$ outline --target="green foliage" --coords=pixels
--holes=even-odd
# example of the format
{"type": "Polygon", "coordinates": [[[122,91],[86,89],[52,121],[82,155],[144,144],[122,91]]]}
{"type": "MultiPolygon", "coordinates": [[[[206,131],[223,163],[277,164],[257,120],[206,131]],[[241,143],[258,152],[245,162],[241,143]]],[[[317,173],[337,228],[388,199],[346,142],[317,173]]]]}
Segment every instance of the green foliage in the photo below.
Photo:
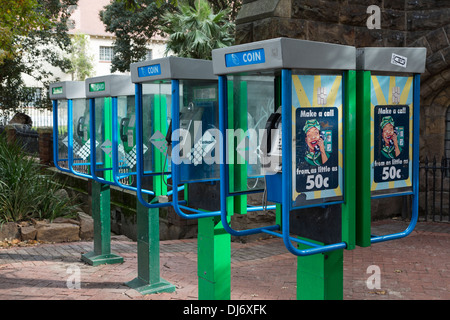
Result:
{"type": "MultiPolygon", "coordinates": [[[[42,21],[38,23],[34,22],[26,25],[18,30],[3,24],[4,29],[9,30],[6,43],[1,43],[11,50],[0,60],[0,109],[14,111],[21,107],[33,104],[37,107],[51,107],[46,90],[42,91],[40,97],[30,93],[30,89],[25,87],[22,74],[29,76],[47,88],[53,73],[47,65],[51,65],[65,71],[69,68],[70,64],[69,60],[65,58],[63,53],[70,47],[71,42],[67,33],[71,6],[76,5],[79,0],[24,0],[18,1],[0,0],[4,2],[14,2],[19,6],[23,3],[28,3],[28,10],[10,12],[9,15],[20,21],[27,21],[39,17],[36,21],[42,21]]],[[[4,4],[3,9],[8,5],[4,4]]]]}
{"type": "Polygon", "coordinates": [[[57,184],[56,178],[51,175],[42,173],[41,165],[25,153],[18,144],[7,143],[4,133],[0,137],[0,224],[7,222],[13,221],[17,222],[30,219],[48,219],[51,221],[56,218],[61,216],[68,217],[74,217],[79,208],[72,200],[58,196],[57,191],[63,187],[57,184]]]}
{"type": "MultiPolygon", "coordinates": [[[[178,4],[194,8],[196,0],[113,0],[110,5],[106,6],[100,14],[101,19],[105,25],[107,31],[113,33],[116,37],[114,45],[115,55],[113,58],[111,72],[119,71],[122,72],[129,71],[130,64],[136,62],[141,61],[145,58],[147,51],[146,47],[151,38],[155,35],[159,33],[166,23],[162,18],[163,15],[171,14],[176,11],[179,13],[178,4]]],[[[233,33],[233,22],[241,6],[242,0],[208,0],[213,12],[221,11],[216,17],[223,34],[225,29],[229,29],[230,34],[222,39],[222,43],[234,44],[233,33]],[[230,42],[224,39],[230,37],[230,42]]],[[[165,29],[167,33],[172,32],[168,29],[165,29]]],[[[203,37],[199,31],[199,37],[203,37]]],[[[207,57],[211,54],[206,54],[207,57]]]]}
{"type": "Polygon", "coordinates": [[[177,55],[183,57],[202,59],[211,59],[211,52],[213,49],[227,47],[234,43],[234,23],[230,22],[228,18],[230,11],[227,9],[214,13],[210,4],[205,0],[195,0],[194,7],[192,7],[188,4],[180,4],[177,12],[169,12],[163,16],[163,24],[160,29],[169,36],[167,44],[167,52],[172,51],[177,55]]]}
{"type": "MultiPolygon", "coordinates": [[[[236,17],[238,12],[242,5],[242,0],[208,0],[208,1],[215,11],[223,10],[228,8],[230,11],[230,20],[234,21],[236,17]]],[[[160,7],[165,4],[169,4],[177,7],[180,2],[187,4],[193,7],[195,0],[154,0],[158,7],[160,7]]],[[[116,0],[117,2],[121,2],[127,10],[134,10],[140,8],[140,0],[116,0]]]]}
{"type": "Polygon", "coordinates": [[[0,10],[0,65],[5,58],[11,58],[15,55],[19,48],[15,42],[16,37],[25,36],[34,29],[48,27],[50,21],[45,16],[40,14],[40,9],[37,0],[0,0],[0,6],[3,10],[0,10]]]}
{"type": "Polygon", "coordinates": [[[113,1],[100,12],[100,18],[105,25],[105,30],[115,34],[116,38],[114,45],[115,54],[112,61],[112,67],[111,72],[119,71],[122,72],[128,71],[130,64],[144,59],[147,53],[146,43],[155,35],[159,32],[161,22],[160,19],[163,13],[167,10],[174,10],[170,4],[157,5],[154,0],[144,0],[134,1],[137,5],[131,7],[125,1],[120,0],[113,1]]]}
{"type": "Polygon", "coordinates": [[[88,55],[88,38],[83,34],[75,34],[72,39],[72,43],[69,58],[71,65],[67,72],[72,74],[72,80],[83,81],[92,75],[94,67],[93,64],[93,57],[88,55]]]}

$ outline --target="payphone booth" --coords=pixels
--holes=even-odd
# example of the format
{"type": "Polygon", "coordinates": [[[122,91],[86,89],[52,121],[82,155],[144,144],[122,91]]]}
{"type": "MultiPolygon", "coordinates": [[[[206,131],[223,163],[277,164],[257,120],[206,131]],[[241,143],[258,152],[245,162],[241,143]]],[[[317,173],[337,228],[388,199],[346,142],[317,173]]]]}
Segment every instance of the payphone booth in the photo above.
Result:
{"type": "Polygon", "coordinates": [[[53,109],[54,127],[58,129],[54,131],[54,135],[58,140],[58,144],[54,145],[56,166],[61,170],[83,178],[93,179],[91,172],[91,159],[90,110],[89,99],[86,99],[85,86],[85,81],[68,81],[54,83],[50,85],[50,97],[53,101],[53,109]],[[66,154],[66,158],[61,158],[62,154],[66,154]],[[60,168],[62,164],[65,168],[60,168]]]}
{"type": "MultiPolygon", "coordinates": [[[[92,134],[93,145],[91,143],[92,158],[96,164],[93,168],[92,178],[101,183],[118,186],[136,192],[136,164],[137,160],[136,151],[136,128],[135,99],[134,86],[129,75],[107,75],[99,77],[86,79],[86,93],[93,116],[88,124],[89,130],[92,134]]],[[[153,195],[152,191],[145,189],[143,193],[153,195]]]]}
{"type": "Polygon", "coordinates": [[[132,82],[136,83],[136,90],[138,97],[138,140],[151,149],[155,162],[159,167],[145,168],[145,155],[143,155],[143,179],[154,169],[165,174],[160,187],[173,192],[169,201],[178,215],[184,219],[198,219],[198,257],[199,299],[229,299],[230,291],[230,236],[224,232],[220,221],[219,184],[220,172],[218,160],[220,143],[218,105],[218,81],[212,70],[212,61],[175,57],[169,57],[131,64],[132,82]],[[221,250],[221,256],[214,252],[221,250]],[[150,121],[152,125],[144,125],[150,121]],[[183,194],[178,193],[183,190],[183,194]]]}
{"type": "Polygon", "coordinates": [[[375,243],[402,238],[410,234],[414,228],[418,218],[419,166],[419,127],[420,105],[420,74],[425,71],[426,57],[426,48],[362,48],[357,50],[357,159],[356,163],[357,173],[357,198],[356,237],[357,245],[365,247],[375,243]],[[372,235],[371,228],[371,202],[375,199],[395,200],[394,197],[404,197],[409,203],[412,212],[409,226],[405,229],[391,234],[381,235],[372,235]]]}
{"type": "MultiPolygon", "coordinates": [[[[144,145],[150,145],[155,157],[159,156],[163,159],[162,170],[168,176],[164,181],[165,187],[179,186],[178,191],[184,186],[185,194],[196,195],[188,198],[190,206],[180,203],[178,193],[173,193],[172,205],[177,213],[185,219],[195,219],[220,215],[219,207],[213,203],[207,203],[208,198],[205,194],[199,195],[195,189],[205,185],[218,186],[212,189],[218,189],[220,172],[217,158],[218,140],[218,97],[217,78],[212,72],[212,61],[174,57],[160,59],[141,62],[131,65],[132,79],[141,93],[142,115],[142,137],[144,145]],[[148,126],[143,121],[157,121],[159,116],[161,123],[148,126]],[[205,210],[214,211],[214,207],[217,212],[205,212],[205,210]]],[[[147,172],[144,167],[144,177],[147,172]]],[[[145,154],[143,158],[145,164],[145,154]]]]}
{"type": "MultiPolygon", "coordinates": [[[[53,108],[53,160],[55,167],[64,172],[72,173],[71,165],[73,162],[73,155],[74,143],[72,138],[74,130],[77,131],[77,126],[74,126],[71,118],[73,113],[73,109],[84,108],[86,105],[86,96],[84,90],[84,81],[65,81],[59,82],[51,83],[49,87],[50,95],[50,100],[52,100],[53,108]]],[[[86,160],[90,154],[87,152],[86,160]]],[[[77,148],[80,145],[79,144],[75,144],[77,148]]],[[[79,147],[75,150],[79,152],[79,147]]]]}
{"type": "Polygon", "coordinates": [[[342,295],[343,249],[354,249],[354,201],[355,189],[354,178],[355,156],[355,47],[284,38],[278,38],[220,49],[212,50],[214,73],[219,76],[220,129],[223,135],[233,123],[234,130],[242,129],[244,140],[233,145],[232,140],[238,133],[228,133],[222,146],[221,171],[221,198],[222,220],[225,230],[235,236],[263,233],[281,237],[288,251],[298,256],[298,298],[315,299],[320,297],[309,295],[304,283],[314,286],[304,271],[315,273],[320,268],[306,256],[336,252],[337,258],[321,261],[326,264],[333,260],[334,277],[342,289],[330,289],[329,275],[315,275],[316,280],[325,291],[324,296],[342,295]],[[278,205],[278,214],[274,225],[242,230],[233,229],[227,222],[226,197],[262,192],[268,203],[278,205]],[[296,216],[303,222],[295,226],[291,223],[296,216]]]}
{"type": "MultiPolygon", "coordinates": [[[[50,97],[53,101],[54,143],[54,161],[57,168],[65,172],[74,174],[84,178],[93,179],[92,172],[93,168],[92,164],[91,149],[91,132],[95,132],[90,127],[91,112],[89,102],[86,97],[85,82],[79,81],[70,81],[66,82],[58,82],[50,85],[50,97]],[[67,154],[66,158],[61,158],[61,152],[67,154]]],[[[92,182],[91,194],[92,198],[92,204],[91,208],[94,221],[94,251],[82,255],[82,260],[92,265],[118,263],[123,262],[123,258],[111,252],[110,247],[110,227],[103,228],[103,223],[109,225],[109,189],[104,188],[100,183],[92,182]]]]}
{"type": "MultiPolygon", "coordinates": [[[[95,165],[92,170],[92,178],[105,187],[114,186],[136,192],[138,191],[137,172],[138,163],[137,154],[138,150],[137,141],[137,124],[135,86],[131,81],[131,77],[126,75],[108,75],[86,79],[86,95],[89,100],[91,117],[90,128],[93,141],[91,145],[92,161],[95,165]]],[[[137,199],[136,204],[138,256],[138,276],[125,284],[144,294],[159,292],[170,292],[175,290],[174,286],[160,277],[159,262],[159,224],[153,229],[148,220],[159,219],[159,212],[156,204],[152,212],[137,199]],[[151,251],[149,245],[153,245],[151,251]]],[[[156,194],[151,189],[152,183],[139,191],[145,199],[156,194]]],[[[161,206],[168,206],[167,202],[161,206]]]]}

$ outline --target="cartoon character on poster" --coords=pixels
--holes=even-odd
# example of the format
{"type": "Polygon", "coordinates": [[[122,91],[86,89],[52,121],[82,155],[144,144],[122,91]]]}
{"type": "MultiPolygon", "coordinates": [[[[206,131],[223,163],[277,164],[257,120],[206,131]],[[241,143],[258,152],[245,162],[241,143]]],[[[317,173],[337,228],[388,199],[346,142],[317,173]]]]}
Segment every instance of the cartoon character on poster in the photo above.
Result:
{"type": "Polygon", "coordinates": [[[323,133],[321,133],[321,127],[316,118],[312,120],[307,120],[303,130],[306,135],[305,140],[308,147],[306,152],[305,159],[309,164],[316,166],[322,165],[326,163],[330,155],[326,152],[325,147],[325,137],[323,133]]]}
{"type": "Polygon", "coordinates": [[[409,151],[407,147],[409,144],[409,107],[404,105],[398,106],[376,106],[374,114],[375,118],[374,139],[374,181],[378,183],[408,179],[409,175],[409,151]]]}
{"type": "Polygon", "coordinates": [[[333,189],[337,187],[339,182],[338,163],[338,139],[339,131],[338,108],[332,107],[316,108],[299,108],[296,113],[297,135],[297,146],[296,150],[297,166],[297,177],[296,186],[297,192],[303,192],[333,189]]]}
{"type": "Polygon", "coordinates": [[[383,143],[382,147],[381,152],[387,159],[392,159],[396,158],[400,155],[401,151],[401,147],[399,146],[398,131],[395,127],[395,124],[392,116],[383,117],[380,126],[382,133],[383,143]]]}

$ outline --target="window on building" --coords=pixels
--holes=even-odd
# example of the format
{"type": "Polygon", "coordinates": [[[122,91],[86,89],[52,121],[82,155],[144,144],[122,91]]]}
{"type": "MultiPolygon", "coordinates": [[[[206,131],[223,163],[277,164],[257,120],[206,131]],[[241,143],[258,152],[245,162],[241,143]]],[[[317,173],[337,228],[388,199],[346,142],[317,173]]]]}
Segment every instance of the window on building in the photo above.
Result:
{"type": "Polygon", "coordinates": [[[152,50],[150,49],[148,49],[147,52],[145,59],[146,60],[151,60],[153,57],[152,50]]]}
{"type": "Polygon", "coordinates": [[[112,61],[114,53],[113,47],[111,46],[100,46],[99,59],[101,61],[112,61]]]}
{"type": "Polygon", "coordinates": [[[28,91],[28,97],[27,95],[28,101],[27,106],[30,107],[34,107],[38,105],[42,98],[42,89],[38,87],[27,87],[28,91]]]}

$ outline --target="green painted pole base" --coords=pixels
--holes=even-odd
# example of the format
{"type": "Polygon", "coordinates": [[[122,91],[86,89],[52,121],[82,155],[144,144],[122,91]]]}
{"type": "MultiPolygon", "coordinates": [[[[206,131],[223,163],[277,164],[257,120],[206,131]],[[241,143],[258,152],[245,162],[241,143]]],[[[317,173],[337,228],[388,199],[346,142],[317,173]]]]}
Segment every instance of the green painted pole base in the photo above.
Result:
{"type": "Polygon", "coordinates": [[[123,263],[123,257],[113,253],[107,254],[97,254],[93,251],[82,255],[81,260],[86,263],[93,266],[96,266],[104,264],[110,264],[123,263]]]}
{"type": "Polygon", "coordinates": [[[170,293],[175,291],[176,289],[175,285],[172,284],[165,280],[161,278],[158,282],[150,284],[146,280],[140,279],[138,277],[124,284],[137,291],[143,295],[161,293],[167,292],[170,293]]]}
{"type": "Polygon", "coordinates": [[[230,281],[231,283],[231,236],[225,231],[219,217],[214,217],[210,218],[198,219],[198,300],[230,300],[231,292],[230,281]]]}
{"type": "MultiPolygon", "coordinates": [[[[137,208],[137,249],[138,271],[138,276],[134,279],[124,284],[144,295],[167,292],[174,292],[177,287],[160,277],[160,251],[159,228],[159,209],[149,209],[137,201],[136,210],[137,208]]],[[[156,196],[150,203],[157,203],[158,198],[156,196]]],[[[149,200],[147,195],[143,195],[145,199],[149,200]]]]}
{"type": "Polygon", "coordinates": [[[81,255],[81,260],[90,265],[96,266],[102,264],[110,264],[123,263],[123,258],[120,256],[111,252],[111,232],[110,209],[110,189],[109,185],[103,184],[92,180],[92,215],[94,222],[94,251],[81,255]]]}
{"type": "Polygon", "coordinates": [[[343,300],[343,250],[337,250],[326,253],[313,255],[304,257],[298,257],[297,264],[297,300],[343,300]]]}

